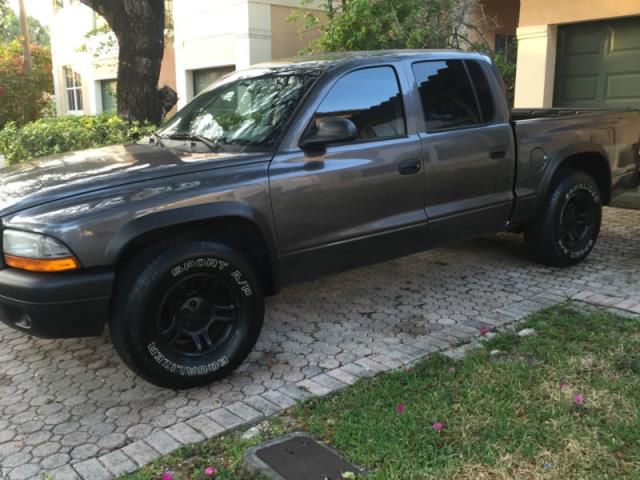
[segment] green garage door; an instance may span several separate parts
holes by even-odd
[[[558,44],[554,106],[559,107],[607,107],[620,108],[627,107],[640,108],[640,17],[630,17],[621,19],[560,26],[558,30]]]

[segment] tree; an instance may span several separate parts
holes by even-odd
[[[20,23],[22,35],[23,52],[24,66],[24,71],[27,76],[31,75],[33,68],[33,63],[31,53],[31,44],[29,32],[28,18],[26,12],[24,4],[24,0],[19,0],[19,5]]]
[[[7,43],[22,35],[20,23],[18,16],[9,7],[5,13],[0,12],[0,16],[3,20],[0,21],[0,43]],[[28,18],[30,39],[32,44],[36,44],[44,46],[50,45],[50,37],[48,28],[41,24],[38,20],[30,16]]]
[[[501,53],[493,52],[482,32],[484,28],[497,26],[496,19],[485,16],[479,0],[325,0],[322,16],[311,10],[303,10],[291,16],[290,20],[295,21],[303,17],[305,31],[320,30],[320,35],[304,53],[390,49],[405,49],[448,48],[479,51],[492,55],[504,78],[509,98],[512,102],[515,82],[516,44],[512,45],[509,51]],[[311,0],[301,0],[303,5],[307,5]]]
[[[0,129],[8,122],[12,121],[20,125],[35,120],[41,116],[42,109],[48,101],[47,94],[52,92],[53,83],[51,68],[51,55],[48,47],[33,45],[31,51],[33,62],[33,69],[30,75],[25,74],[23,51],[20,41],[14,40],[8,43],[0,43]]]
[[[80,0],[85,4],[104,17],[117,38],[119,46],[117,89],[118,114],[126,120],[149,122],[156,124],[162,120],[163,112],[162,96],[157,87],[164,50],[165,9],[164,0]]]
[[[311,44],[309,50],[313,52],[367,50],[388,49],[406,49],[445,48],[466,49],[487,43],[481,31],[476,24],[470,21],[474,14],[482,16],[482,11],[475,0],[325,0],[323,11],[326,21],[319,16],[308,10],[302,14],[305,18],[305,28],[320,28],[321,36]],[[482,22],[489,22],[492,20],[484,17]],[[302,0],[302,4],[308,4],[310,0]]]

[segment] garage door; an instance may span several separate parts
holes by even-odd
[[[627,107],[640,108],[640,16],[621,19],[560,26],[558,30],[558,44],[554,106],[561,107]]]

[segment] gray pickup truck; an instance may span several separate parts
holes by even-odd
[[[205,91],[163,125],[154,136],[139,143],[64,154],[0,170],[0,211],[2,238],[0,261],[0,320],[25,333],[50,338],[100,335],[108,324],[115,348],[126,364],[150,383],[178,389],[209,383],[230,374],[252,350],[262,328],[265,295],[273,295],[287,284],[503,230],[523,231],[532,257],[551,266],[568,267],[585,259],[598,239],[603,207],[620,192],[638,185],[640,113],[636,111],[509,110],[500,76],[488,56],[452,51],[392,51],[309,57],[255,67],[229,75]]]

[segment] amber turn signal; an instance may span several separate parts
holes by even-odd
[[[34,272],[59,272],[79,269],[81,264],[73,257],[49,259],[33,259],[8,255],[4,255],[5,264],[9,267]]]

